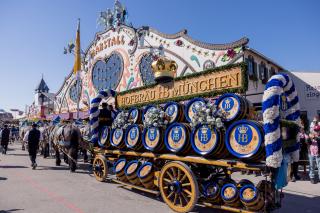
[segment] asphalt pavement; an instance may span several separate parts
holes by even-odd
[[[96,181],[89,168],[89,165],[79,161],[79,168],[76,173],[70,173],[66,164],[59,166],[55,166],[55,161],[51,158],[44,159],[43,157],[38,155],[37,160],[38,166],[36,170],[31,170],[30,161],[27,152],[22,150],[20,144],[10,145],[7,155],[0,155],[0,213],[64,213],[130,213],[137,212],[155,213],[172,212],[161,199],[149,194],[129,190],[117,184],[108,182],[103,183]],[[306,212],[311,213],[320,212],[320,184],[313,185],[308,181],[298,181],[290,184],[284,189],[285,195],[282,208],[275,212]],[[210,209],[201,207],[197,207],[194,212],[221,212],[214,209]],[[251,176],[244,176],[236,175],[234,179],[241,179],[245,177],[256,180],[259,178]]]

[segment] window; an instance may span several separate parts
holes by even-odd
[[[122,56],[118,53],[114,52],[105,60],[100,60],[96,62],[93,68],[92,73],[92,81],[94,86],[97,91],[99,91],[107,89],[111,89],[115,90],[117,87],[121,79],[124,68]]]
[[[256,66],[257,68],[255,61],[254,63],[254,59],[250,54],[247,59],[246,57],[246,60],[248,68],[248,73],[249,79],[253,80],[257,80],[256,69],[257,71]]]
[[[275,76],[275,70],[272,66],[269,71],[269,78],[273,76],[274,74]]]
[[[267,73],[268,75],[268,70],[265,63],[263,62],[261,62],[259,66],[259,78],[262,82],[263,83],[265,84],[267,82],[268,78]]]

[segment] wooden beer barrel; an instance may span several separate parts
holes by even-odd
[[[223,158],[227,156],[229,154],[224,142],[224,132],[219,130],[215,128],[211,129],[208,125],[199,125],[192,130],[191,138],[191,142],[193,150],[197,153],[203,156],[206,156],[216,158]]]
[[[109,141],[110,137],[110,127],[103,127],[103,129],[102,129],[100,137],[98,141],[98,145],[103,148],[109,148],[110,146],[111,145]]]
[[[224,180],[219,178],[216,179],[204,182],[202,185],[202,193],[207,201],[214,204],[221,204],[222,202],[221,195],[221,191],[222,187],[224,184]]]
[[[217,108],[227,113],[226,120],[227,122],[236,121],[234,120],[244,119],[249,112],[249,104],[247,100],[243,97],[232,93],[226,93],[218,98],[216,102],[217,106]]]
[[[119,149],[122,149],[126,147],[124,140],[125,137],[124,130],[120,128],[116,128],[111,130],[110,140],[111,146],[115,147]]]
[[[143,116],[142,120],[146,119],[145,118],[145,116],[147,113],[148,112],[153,109],[154,109],[158,108],[154,105],[148,105],[144,108],[143,112]]]
[[[127,147],[127,148],[132,149],[136,151],[138,151],[142,149],[143,147],[141,134],[142,126],[137,124],[132,124],[134,125],[130,125],[126,130],[125,137],[125,143]]]
[[[144,162],[139,168],[137,174],[138,172],[138,176],[140,180],[140,181],[145,188],[150,189],[154,189],[156,187],[154,183],[154,177],[155,179],[153,164],[150,162]]]
[[[129,120],[132,120],[134,124],[140,124],[142,121],[142,113],[140,109],[138,108],[131,108],[128,113],[129,113]]]
[[[262,193],[252,184],[244,184],[240,189],[240,198],[241,202],[246,208],[247,209],[251,211],[257,211],[261,210],[264,206],[264,200],[263,193]]]
[[[170,123],[179,122],[183,122],[184,118],[184,109],[180,103],[174,102],[169,102],[164,106],[164,110],[166,113],[170,118],[169,124]]]
[[[227,148],[232,155],[239,158],[252,161],[258,161],[263,160],[265,156],[264,141],[263,142],[264,136],[263,125],[255,121],[247,120],[241,120],[235,122],[229,126],[226,133],[226,137],[225,141]]]
[[[193,98],[195,99],[191,99],[185,106],[184,112],[186,120],[190,123],[193,116],[196,111],[196,107],[197,105],[204,106],[206,104],[206,100],[202,98]]]
[[[239,207],[241,204],[239,195],[239,191],[236,184],[234,183],[227,183],[222,186],[221,193],[221,197],[224,203],[229,206],[235,207]]]
[[[166,129],[165,136],[165,144],[168,150],[174,153],[179,154],[185,155],[189,153],[192,149],[191,144],[189,141],[189,137],[191,129],[190,125],[183,123],[173,123]]]
[[[138,177],[137,172],[140,166],[140,162],[137,160],[133,160],[131,161],[126,165],[125,170],[125,174],[129,182],[135,185],[141,185],[141,183]]]
[[[126,159],[122,158],[121,158],[115,162],[114,167],[114,172],[118,180],[125,182],[127,181],[127,178],[125,174],[125,171],[126,161],[127,163]]]
[[[163,128],[159,127],[150,127],[144,129],[142,137],[142,141],[144,148],[152,152],[159,153],[159,152],[163,152],[165,149],[165,145],[163,141],[164,132]]]

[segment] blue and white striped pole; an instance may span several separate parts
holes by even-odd
[[[90,116],[90,120],[91,138],[90,142],[93,143],[97,143],[99,138],[99,116],[100,112],[99,108],[100,102],[104,99],[111,97],[115,97],[116,93],[114,90],[108,89],[109,90],[104,90],[99,92],[97,96],[91,101]]]
[[[282,153],[282,144],[280,124],[280,107],[279,105],[282,95],[285,95],[287,103],[287,108],[284,113],[286,120],[292,121],[301,126],[300,113],[300,108],[298,96],[297,92],[293,83],[291,79],[288,75],[284,74],[278,74],[271,77],[268,82],[265,89],[263,96],[262,108],[263,112],[263,117],[265,137],[266,161],[266,165],[270,167],[276,168],[280,167],[283,158]],[[292,158],[294,162],[299,161],[299,146],[295,145],[296,146],[290,148],[290,153],[292,153]]]

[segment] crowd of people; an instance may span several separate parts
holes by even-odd
[[[298,141],[300,144],[300,162],[298,163],[292,163],[292,181],[300,180],[301,179],[298,173],[299,163],[303,166],[305,176],[307,172],[307,161],[309,164],[309,177],[311,183],[315,184],[319,181],[320,175],[320,121],[319,116],[315,116],[311,123],[308,132],[306,126],[300,129],[298,136]],[[318,169],[318,179],[316,176],[316,166]]]

